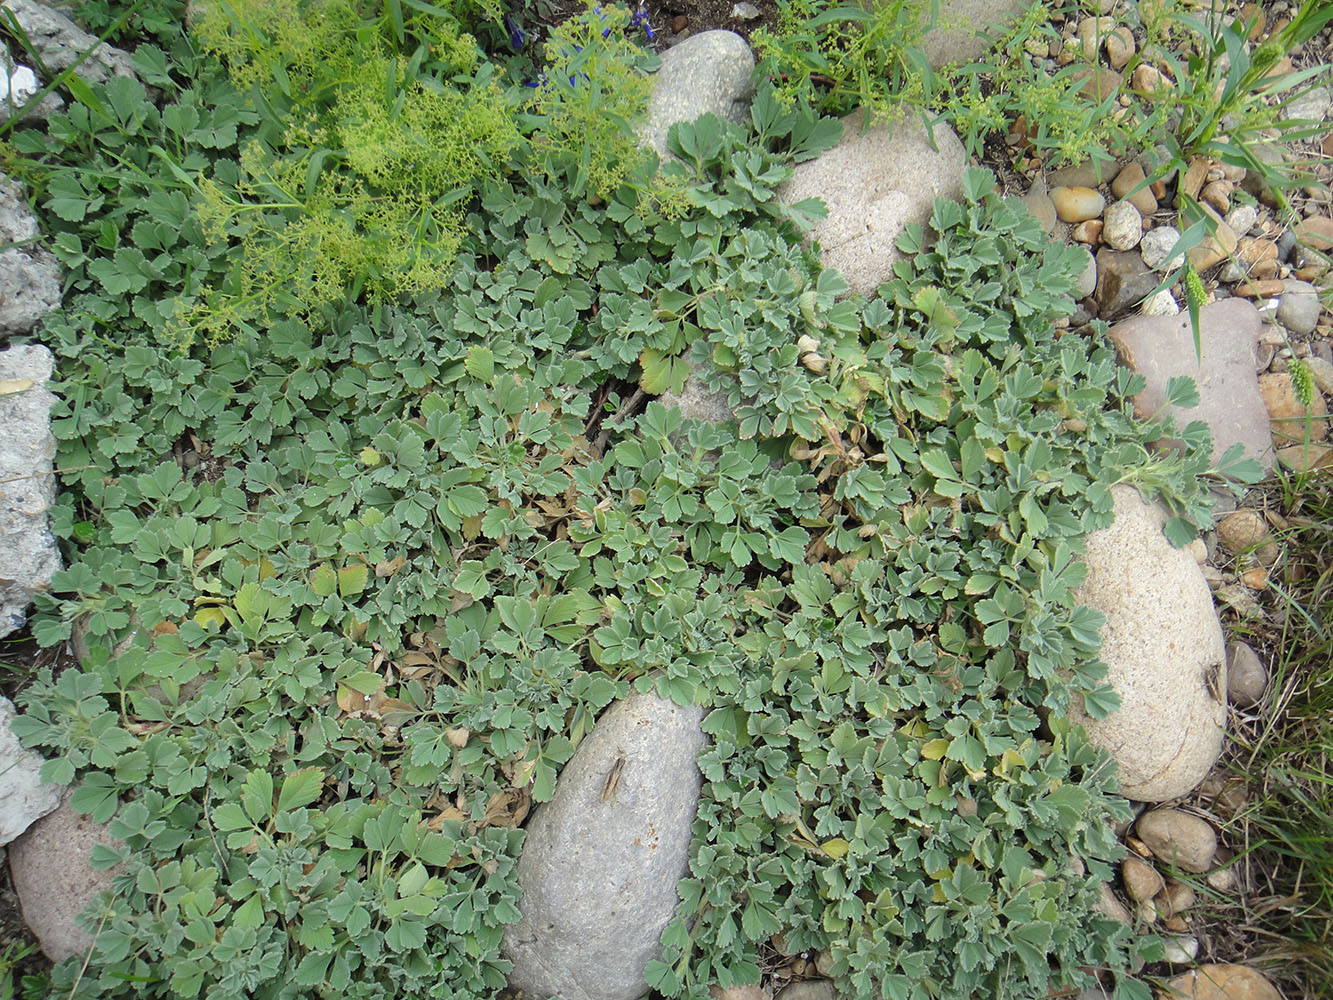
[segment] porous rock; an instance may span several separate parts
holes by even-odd
[[[1184,262],[1184,254],[1169,255],[1182,235],[1174,226],[1159,226],[1142,235],[1139,245],[1140,253],[1145,264],[1155,270],[1173,270]]]
[[[667,392],[659,398],[663,405],[678,408],[684,418],[712,423],[725,423],[736,419],[736,414],[729,401],[726,393],[708,388],[692,366],[690,372],[680,392]]]
[[[0,241],[11,246],[0,252],[0,334],[12,332],[27,333],[42,316],[59,306],[61,299],[60,268],[50,251],[34,242],[39,233],[37,222],[28,206],[23,185],[0,174]]]
[[[1088,718],[1077,701],[1071,708],[1071,719],[1085,726],[1091,738],[1117,759],[1123,795],[1137,801],[1162,801],[1191,791],[1206,775],[1220,754],[1226,716],[1223,636],[1207,584],[1197,563],[1187,551],[1173,548],[1162,533],[1168,514],[1162,503],[1146,504],[1131,486],[1113,487],[1115,519],[1111,526],[1093,532],[1086,538],[1086,578],[1075,593],[1078,601],[1104,614],[1101,657],[1108,667],[1107,680],[1120,697],[1120,708],[1103,719]]]
[[[1260,972],[1247,967],[1230,964],[1205,964],[1167,982],[1165,989],[1157,994],[1160,1000],[1283,1000],[1282,995]]]
[[[857,111],[843,118],[844,135],[838,144],[812,160],[794,166],[793,177],[778,188],[778,195],[788,205],[813,197],[822,198],[829,214],[815,223],[809,236],[822,246],[824,265],[842,271],[855,292],[870,297],[880,284],[891,277],[893,264],[903,256],[894,245],[909,222],[926,223],[936,198],[961,200],[966,155],[961,143],[949,127],[937,123],[929,133],[917,115],[905,115],[867,127],[864,113]]]
[[[58,808],[35,823],[8,847],[13,886],[19,898],[23,917],[46,955],[54,962],[86,954],[93,943],[93,935],[76,920],[94,901],[99,893],[110,888],[116,869],[100,870],[91,865],[92,851],[96,845],[120,846],[103,825],[73,810],[66,799]]]
[[[1159,411],[1165,403],[1169,378],[1185,375],[1194,378],[1201,398],[1198,407],[1173,410],[1180,425],[1198,419],[1209,424],[1214,442],[1213,458],[1215,462],[1234,442],[1243,444],[1246,456],[1257,459],[1265,469],[1271,469],[1273,460],[1269,419],[1256,374],[1256,344],[1262,325],[1260,314],[1250,302],[1234,297],[1202,306],[1199,315],[1201,361],[1196,352],[1188,315],[1130,318],[1111,327],[1108,334],[1123,362],[1145,377],[1146,387],[1134,400],[1135,410],[1142,418]]]
[[[1143,235],[1141,214],[1133,204],[1126,200],[1116,202],[1107,207],[1104,216],[1103,241],[1114,250],[1125,251],[1132,249],[1139,243]]]
[[[7,699],[0,695],[0,845],[8,844],[25,831],[32,823],[56,809],[61,801],[61,787],[42,783],[39,776],[42,758],[21,746],[10,727],[16,715],[15,706]]]
[[[70,67],[89,49],[94,49],[75,71],[87,83],[105,83],[114,76],[136,77],[131,58],[126,52],[104,43],[99,44],[97,38],[80,28],[66,16],[34,0],[0,0],[0,5],[12,14],[24,31],[48,72],[59,73]]]
[[[1025,8],[1024,0],[939,0],[939,18],[922,39],[921,46],[931,67],[937,69],[945,65],[974,61],[988,51],[991,45],[989,35],[999,36],[1015,21]],[[925,4],[924,9],[929,11],[930,5]]]
[[[754,56],[745,40],[731,31],[710,30],[688,38],[662,53],[660,69],[655,74],[647,121],[640,130],[640,137],[663,157],[666,153],[666,138],[670,126],[678,122],[691,122],[707,112],[734,122],[745,120],[753,90],[750,77],[754,67]]]
[[[778,1000],[836,1000],[837,996],[832,980],[809,980],[793,983],[784,988],[778,995]]]
[[[1150,810],[1138,819],[1135,829],[1138,838],[1160,859],[1185,871],[1196,873],[1206,872],[1212,865],[1217,849],[1216,834],[1208,821],[1199,816],[1176,809],[1161,808]]]
[[[22,344],[0,352],[0,491],[0,638],[24,626],[27,608],[35,592],[46,589],[61,564],[57,543],[48,526],[48,512],[56,498],[53,465],[56,448],[48,417],[55,398],[45,387],[53,371],[53,357],[45,347]]]
[[[513,963],[510,984],[532,996],[558,996],[566,1000],[635,1000],[647,991],[643,976],[647,963],[661,956],[660,936],[677,904],[676,884],[687,871],[688,852],[702,781],[695,759],[705,742],[700,708],[679,706],[654,696],[636,694],[610,708],[580,745],[560,775],[553,799],[534,810],[516,874],[523,891],[520,920],[505,931],[505,954]]]

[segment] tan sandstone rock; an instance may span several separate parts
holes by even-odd
[[[1110,527],[1093,532],[1086,540],[1087,577],[1076,593],[1077,599],[1106,616],[1101,657],[1108,667],[1108,681],[1120,696],[1121,708],[1104,719],[1089,719],[1076,704],[1070,716],[1118,761],[1123,794],[1138,801],[1163,801],[1189,792],[1206,776],[1220,754],[1226,715],[1225,655],[1222,632],[1207,583],[1197,563],[1188,551],[1174,549],[1161,533],[1168,514],[1162,504],[1145,504],[1132,487],[1114,487],[1116,520]]]
[[[779,198],[788,205],[814,196],[823,200],[829,210],[826,218],[816,221],[809,237],[823,249],[823,263],[842,272],[855,292],[870,297],[892,274],[893,264],[902,257],[894,244],[909,222],[925,223],[937,197],[961,200],[965,152],[956,135],[945,125],[936,125],[930,134],[916,115],[906,115],[891,122],[871,125],[864,133],[865,115],[856,111],[843,119],[845,132],[839,144],[814,159],[795,165],[792,178],[778,189]]]
[[[1168,982],[1165,989],[1157,993],[1159,1000],[1284,1000],[1281,994],[1261,973],[1247,967],[1228,964],[1206,964]]]

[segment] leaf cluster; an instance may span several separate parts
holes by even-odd
[[[1110,485],[1131,480],[1163,492],[1188,518],[1206,518],[1193,430],[1183,458],[1153,459],[1144,445],[1169,427],[1136,422],[1110,347],[1058,331],[1080,262],[974,172],[963,204],[938,201],[929,225],[908,230],[894,276],[871,302],[855,299],[801,242],[813,205],[781,207],[774,194],[793,164],[837,141],[838,129],[761,91],[748,130],[708,117],[672,129],[673,164],[609,162],[615,189],[579,198],[557,183],[595,163],[479,173],[453,219],[459,235],[445,282],[384,297],[347,274],[338,309],[265,312],[212,350],[160,351],[165,303],[228,286],[245,232],[209,239],[199,174],[241,191],[242,178],[317,160],[314,140],[348,128],[349,81],[305,122],[275,131],[253,96],[187,46],[158,67],[161,80],[190,79],[157,108],[134,83],[113,81],[40,133],[20,134],[74,292],[44,327],[62,372],[54,423],[65,484],[52,521],[70,556],[33,620],[40,643],[79,642],[81,664],[40,678],[22,695],[21,739],[48,754],[47,779],[80,784],[74,801],[126,844],[94,859],[119,866],[87,967],[63,962],[52,977],[62,996],[91,998],[493,996],[504,986],[503,928],[518,919],[522,824],[606,706],[633,688],[708,707],[704,789],[680,909],[648,978],[664,995],[703,998],[712,985],[756,981],[764,943],[779,930],[798,948],[828,948],[842,989],[889,998],[1036,997],[1090,983],[1088,968],[1121,976],[1121,998],[1146,995],[1125,976],[1135,945],[1092,908],[1119,850],[1105,820],[1125,814],[1108,760],[1060,718],[1074,697],[1096,716],[1115,707],[1097,658],[1099,617],[1075,602],[1082,535],[1110,519]],[[691,371],[733,401],[736,421],[699,424],[651,398]],[[432,111],[440,80],[398,109],[421,129],[454,127]],[[382,170],[376,191],[409,176],[390,157],[355,168],[345,141],[328,171]],[[497,72],[483,62],[458,92],[476,94]],[[379,46],[396,27],[358,15]]]

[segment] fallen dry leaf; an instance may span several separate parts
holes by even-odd
[[[514,828],[520,826],[530,810],[531,802],[530,796],[526,790],[510,788],[493,794],[488,802],[479,827],[502,826]]]

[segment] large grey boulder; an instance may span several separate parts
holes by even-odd
[[[32,44],[48,72],[60,73],[75,63],[84,52],[93,49],[92,53],[74,72],[88,83],[104,83],[113,76],[136,76],[130,56],[125,52],[98,40],[61,13],[33,0],[0,0],[0,5],[14,16]]]
[[[702,782],[695,760],[706,739],[701,729],[702,708],[685,708],[651,695],[634,695],[609,709],[562,770],[553,799],[534,810],[516,873],[523,891],[520,922],[507,928],[504,954],[514,963],[509,983],[531,997],[559,996],[565,1000],[635,1000],[649,991],[642,975],[648,962],[661,956],[660,936],[678,903],[676,884],[687,872],[692,823],[696,815]]]
[[[935,198],[962,200],[966,156],[962,144],[947,125],[937,123],[931,130],[913,113],[871,125],[864,133],[865,115],[858,111],[843,118],[844,135],[837,145],[815,158],[795,166],[792,178],[780,187],[777,194],[786,205],[817,197],[827,205],[828,215],[815,223],[809,236],[823,247],[823,264],[844,274],[855,292],[870,297],[892,274],[893,264],[902,257],[894,244],[910,222],[925,223],[930,216]]]
[[[16,714],[15,706],[7,699],[0,696],[0,845],[7,844],[23,833],[32,823],[56,809],[60,803],[63,789],[59,786],[42,783],[38,775],[43,759],[36,754],[23,748],[10,728]]]
[[[1188,793],[1203,780],[1220,754],[1226,717],[1226,661],[1221,628],[1203,572],[1188,549],[1174,549],[1162,534],[1168,513],[1161,503],[1146,504],[1131,486],[1113,487],[1115,519],[1111,526],[1091,533],[1086,540],[1086,579],[1076,592],[1076,600],[1104,614],[1102,659],[1108,667],[1108,680],[1121,699],[1121,708],[1102,720],[1090,719],[1076,703],[1070,711],[1072,720],[1085,726],[1091,738],[1117,759],[1123,795],[1137,801],[1163,801]]]
[[[56,446],[49,424],[49,411],[56,398],[44,387],[52,374],[53,357],[45,347],[25,345],[0,351],[0,489],[0,638],[22,627],[26,621],[26,609],[35,591],[46,589],[60,565],[59,549],[48,525],[48,512],[56,497],[53,467]]]
[[[753,54],[744,39],[729,30],[710,30],[688,38],[662,53],[660,70],[655,74],[647,121],[640,129],[640,138],[661,156],[666,156],[666,137],[670,126],[678,122],[690,122],[708,112],[737,123],[744,121],[749,112],[749,101],[753,94],[751,75],[755,64]]]
[[[43,952],[53,961],[85,955],[93,944],[93,935],[76,919],[96,901],[100,892],[110,889],[116,870],[99,870],[91,865],[92,851],[98,845],[121,846],[103,825],[73,810],[66,799],[56,810],[36,822],[8,848],[13,885],[19,899],[23,917],[37,939]]]
[[[0,333],[29,332],[39,319],[61,303],[61,287],[59,265],[49,250],[40,244],[38,223],[27,205],[24,186],[0,174],[0,241],[11,246],[0,252]]]
[[[1251,302],[1234,297],[1202,306],[1199,316],[1201,361],[1196,353],[1188,314],[1134,317],[1111,327],[1108,333],[1122,362],[1146,378],[1146,389],[1133,399],[1136,412],[1143,418],[1159,412],[1165,403],[1169,378],[1185,375],[1194,378],[1201,398],[1198,407],[1171,409],[1180,426],[1199,419],[1210,425],[1214,444],[1213,461],[1235,443],[1243,444],[1246,456],[1257,460],[1268,470],[1273,465],[1272,440],[1269,417],[1256,373],[1256,347],[1263,321]]]

